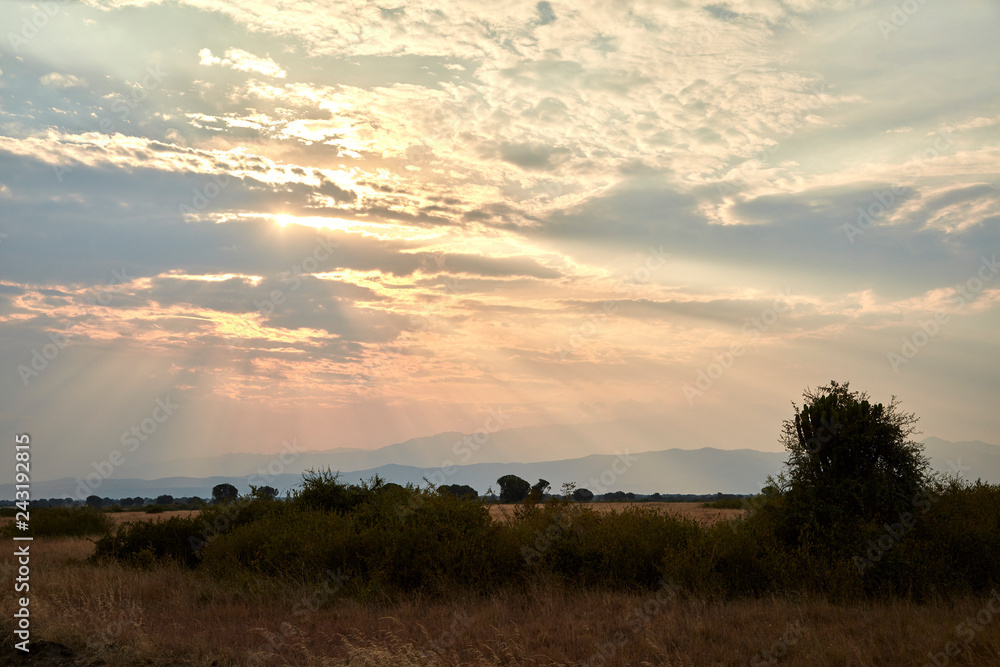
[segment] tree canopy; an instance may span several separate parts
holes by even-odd
[[[822,525],[845,521],[894,519],[911,507],[915,497],[927,484],[929,464],[921,444],[910,440],[918,419],[911,413],[902,412],[895,396],[886,404],[872,402],[866,392],[851,391],[848,384],[832,381],[829,385],[804,392],[802,408],[793,403],[794,418],[784,421],[781,442],[790,453],[786,463],[789,500],[810,513],[811,519]]]

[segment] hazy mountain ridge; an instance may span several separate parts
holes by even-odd
[[[571,459],[594,454],[606,454],[612,451],[659,451],[675,448],[691,450],[709,446],[694,434],[681,432],[671,426],[665,418],[634,418],[586,424],[530,426],[475,433],[446,432],[417,438],[371,450],[355,449],[312,450],[299,452],[292,463],[284,465],[282,472],[300,473],[306,469],[328,467],[343,471],[361,471],[392,464],[426,468],[483,463],[529,463]],[[169,476],[247,476],[273,465],[277,458],[275,454],[227,454],[222,456],[143,464],[123,464],[116,475],[144,479],[154,479]],[[504,418],[503,412],[492,413]]]
[[[645,494],[722,493],[751,493],[759,491],[768,476],[779,473],[786,458],[786,452],[766,452],[747,449],[735,450],[704,449],[674,449],[634,453],[623,450],[621,454],[594,454],[577,458],[532,462],[489,462],[443,468],[439,466],[416,466],[394,463],[341,473],[346,482],[356,482],[377,475],[391,482],[424,485],[424,477],[437,484],[468,484],[483,494],[491,486],[496,490],[496,479],[505,474],[514,474],[533,482],[540,478],[548,480],[556,492],[564,482],[572,482],[596,492],[621,491]],[[301,473],[285,472],[271,477],[239,475],[200,477],[173,476],[156,479],[109,478],[91,493],[112,498],[139,496],[151,497],[162,494],[209,497],[213,486],[222,483],[232,483],[242,492],[247,491],[250,483],[271,485],[283,492],[301,483]],[[935,438],[926,438],[925,451],[937,471],[1000,484],[1000,447],[979,441],[951,442]],[[67,479],[32,483],[33,498],[76,497],[79,480]],[[0,498],[11,499],[14,494],[13,484],[0,485]]]

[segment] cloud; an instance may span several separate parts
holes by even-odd
[[[213,55],[210,49],[205,48],[199,51],[200,64],[204,66],[222,65],[238,71],[258,73],[268,77],[284,79],[288,75],[278,64],[268,57],[261,58],[239,48],[230,48],[226,50],[224,58],[220,58]]]
[[[44,86],[54,88],[62,88],[85,87],[89,83],[84,79],[71,74],[65,74],[56,72],[52,72],[41,77],[39,82]]]

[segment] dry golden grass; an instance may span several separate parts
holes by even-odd
[[[644,503],[628,502],[597,502],[580,505],[601,513],[620,511],[632,507],[646,508],[661,512],[674,514],[686,518],[693,519],[703,524],[709,524],[743,515],[744,510],[738,509],[718,509],[706,508],[699,502],[648,502]],[[490,507],[490,515],[495,519],[503,519],[512,515],[516,505],[494,505]]]
[[[326,596],[322,589],[286,581],[250,580],[239,585],[218,583],[197,572],[166,566],[147,571],[84,562],[93,549],[91,541],[71,538],[36,539],[31,545],[31,608],[34,638],[63,643],[73,648],[82,664],[131,665],[549,665],[747,665],[783,638],[798,638],[774,665],[922,665],[957,637],[956,625],[984,608],[985,598],[917,605],[908,601],[840,606],[817,600],[770,599],[723,602],[681,598],[654,606],[652,594],[570,590],[552,585],[480,599],[468,596],[360,603]],[[996,616],[949,665],[1000,665],[1000,617]],[[13,548],[7,548],[0,559],[4,590],[12,591]],[[4,642],[9,642],[13,594],[2,597]],[[650,614],[639,626],[629,623],[630,611],[649,603]],[[307,602],[318,597],[324,602],[313,612]],[[801,631],[788,630],[796,622]]]

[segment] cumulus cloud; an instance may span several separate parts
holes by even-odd
[[[957,308],[954,296],[1000,245],[996,96],[981,85],[981,63],[994,49],[996,20],[982,7],[962,16],[930,3],[888,42],[878,30],[881,8],[863,0],[740,3],[524,2],[494,6],[468,0],[377,6],[364,0],[284,3],[280,14],[265,0],[86,0],[47,35],[107,25],[127,37],[67,58],[38,38],[4,64],[0,137],[0,320],[11,334],[0,342],[5,355],[23,359],[53,331],[71,332],[81,351],[51,376],[82,396],[96,358],[112,357],[123,375],[146,357],[151,377],[223,404],[372,415],[381,423],[397,409],[431,431],[456,428],[484,402],[506,402],[528,421],[587,417],[577,406],[598,404],[607,396],[684,409],[682,385],[736,341],[757,345],[719,382],[711,400],[739,405],[763,395],[784,402],[803,387],[843,371],[892,392],[898,380],[883,355],[938,308],[955,319],[924,353],[927,386],[961,376],[978,388],[995,368],[996,288],[991,282]],[[790,307],[749,342],[743,327],[768,310],[780,289]],[[162,57],[164,75],[155,88],[134,85]],[[15,413],[35,400],[31,389],[12,399]],[[951,406],[978,400],[960,387]],[[954,425],[946,405],[932,419]],[[975,363],[958,351],[977,350]]]
[[[227,49],[223,58],[215,57],[209,48],[205,48],[199,51],[200,64],[206,66],[221,65],[238,71],[258,73],[273,78],[286,78],[287,74],[278,64],[268,57],[260,57],[238,48],[231,48]]]
[[[40,83],[44,86],[54,88],[62,88],[83,87],[88,85],[86,80],[71,74],[53,72],[40,77]]]

